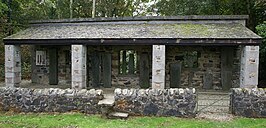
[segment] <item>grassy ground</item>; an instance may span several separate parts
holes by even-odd
[[[175,127],[182,128],[190,128],[190,127],[194,128],[198,127],[199,128],[203,127],[204,128],[211,128],[215,127],[220,128],[226,128],[230,127],[237,128],[266,128],[266,119],[256,119],[240,118],[236,118],[230,121],[223,122],[207,120],[199,119],[188,119],[172,117],[132,117],[127,120],[122,120],[118,119],[114,120],[103,119],[98,115],[87,115],[75,113],[73,114],[13,114],[15,115],[9,114],[0,114],[0,128],[23,128],[21,127],[28,128],[34,127],[41,128],[52,128],[56,127],[59,128],[63,127],[74,128],[78,127],[83,128],[142,128],[151,128],[170,127],[177,128]]]

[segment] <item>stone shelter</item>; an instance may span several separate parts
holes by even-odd
[[[76,89],[119,86],[130,88],[147,88],[151,87],[157,89],[187,87],[193,87],[201,89],[228,89],[234,87],[254,87],[258,85],[259,44],[263,41],[261,38],[246,27],[245,27],[248,16],[242,15],[228,15],[198,16],[192,15],[190,16],[154,17],[137,17],[99,18],[48,20],[34,21],[30,22],[30,27],[8,37],[4,38],[5,50],[5,80],[6,86],[19,86],[21,79],[21,56],[20,45],[28,45],[32,46],[32,82],[35,83],[55,85],[59,84],[71,84],[72,88]]]

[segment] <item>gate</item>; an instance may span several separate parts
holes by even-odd
[[[198,92],[197,97],[198,98],[197,102],[197,113],[207,112],[208,113],[230,113],[230,96],[229,92],[224,92],[210,91],[206,91],[204,92]]]

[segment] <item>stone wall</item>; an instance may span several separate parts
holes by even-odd
[[[93,90],[95,89],[87,90],[82,90],[64,89],[66,90],[52,88],[48,89],[39,89],[17,88],[9,88],[1,87],[0,90],[0,111],[4,111],[27,112],[63,112],[76,111],[93,114],[98,113],[100,113],[100,109],[98,105],[98,101],[102,99],[103,99],[103,95],[102,90]]]
[[[167,116],[188,117],[195,117],[196,113],[196,102],[197,104],[195,89],[166,89],[162,90],[152,89],[116,89],[115,92],[115,103],[114,110],[118,111],[127,112],[132,115],[137,115],[160,116]]]
[[[266,89],[258,88],[234,88],[232,89],[231,90],[231,99],[230,103],[231,107],[231,110],[234,115],[248,117],[266,117]]]

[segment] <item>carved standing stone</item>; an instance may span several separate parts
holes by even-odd
[[[19,45],[5,45],[5,82],[7,87],[10,87],[19,86],[19,85],[21,81],[21,50]]]
[[[86,61],[87,51],[87,47],[83,45],[72,45],[72,88],[81,89],[86,88],[86,80],[87,74],[86,76],[87,70]]]
[[[152,56],[153,54],[152,61],[152,88],[157,89],[164,89],[165,87],[165,45],[153,45],[153,52]]]
[[[240,87],[256,87],[258,84],[258,77],[259,59],[259,46],[244,46],[242,47],[241,56],[241,62],[240,79]]]

